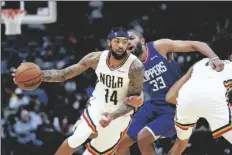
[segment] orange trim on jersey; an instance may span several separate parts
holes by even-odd
[[[190,124],[181,124],[177,122],[174,124],[181,129],[184,130],[188,130],[189,128],[194,126],[195,124],[196,123]]]
[[[214,133],[213,132],[213,137],[216,138],[218,138],[223,134],[227,132],[232,130],[232,124],[228,126]]]
[[[114,145],[110,148],[103,152],[99,152],[97,149],[90,145],[92,144],[88,143],[85,145],[88,151],[94,155],[113,155],[113,154],[117,148],[119,143],[120,142],[122,138],[126,133],[129,128],[129,124],[128,127],[122,132],[121,132],[119,140],[117,141],[115,145]]]
[[[87,108],[86,108],[83,113],[82,115],[85,120],[90,128],[92,129],[92,130],[96,135],[98,133],[95,125],[92,120],[90,116]]]
[[[229,123],[227,125],[223,126],[222,127],[218,129],[213,131],[212,133],[214,138],[218,138],[219,137],[223,134],[231,130],[232,130],[231,114],[230,108],[228,105],[229,115]]]
[[[232,79],[225,81],[224,82],[224,86],[225,86],[227,91],[226,92],[226,97],[228,104],[230,104],[229,101],[229,92],[231,91],[232,87]]]
[[[232,80],[228,80],[224,82],[224,85],[228,90],[231,86],[232,88]]]

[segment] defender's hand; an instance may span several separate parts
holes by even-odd
[[[210,60],[209,64],[212,68],[213,69],[217,71],[217,72],[221,72],[224,68],[224,64],[223,61],[218,58],[216,59]]]
[[[129,96],[131,97],[126,97],[124,100],[124,102],[127,102],[125,103],[133,107],[137,108],[142,106],[144,102],[143,98],[139,96]]]

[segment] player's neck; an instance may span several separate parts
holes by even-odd
[[[121,60],[119,60],[115,59],[111,54],[108,59],[108,64],[109,64],[111,68],[116,68],[122,64],[125,60],[127,57],[128,56],[124,56],[126,57]]]
[[[142,53],[139,57],[140,61],[144,62],[146,60],[148,53],[148,51],[146,45],[143,45],[142,48]]]

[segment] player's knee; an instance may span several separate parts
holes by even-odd
[[[71,135],[68,139],[68,144],[71,148],[75,148],[81,145],[82,144],[88,139],[92,132],[92,129],[88,127],[89,126],[85,123],[87,122],[83,122],[83,123],[78,125],[78,126],[74,132],[73,135]]]
[[[232,144],[232,131],[228,131],[230,132],[227,132],[222,135],[228,142]]]
[[[122,140],[120,141],[118,145],[118,149],[123,148],[127,147],[125,148],[132,146],[134,142],[134,141],[130,136],[126,134],[127,135],[123,136]]]
[[[146,145],[152,144],[155,140],[155,135],[154,137],[153,133],[150,133],[153,131],[149,131],[147,128],[143,128],[139,133],[137,139],[138,139],[138,143],[139,147],[148,146]]]
[[[177,133],[177,137],[181,140],[185,140],[189,139],[192,133],[192,128],[188,128],[190,129],[184,131],[181,129],[178,128],[176,129]]]

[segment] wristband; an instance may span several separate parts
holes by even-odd
[[[219,59],[219,57],[217,56],[215,57],[214,57],[209,60],[210,62],[214,60]]]

